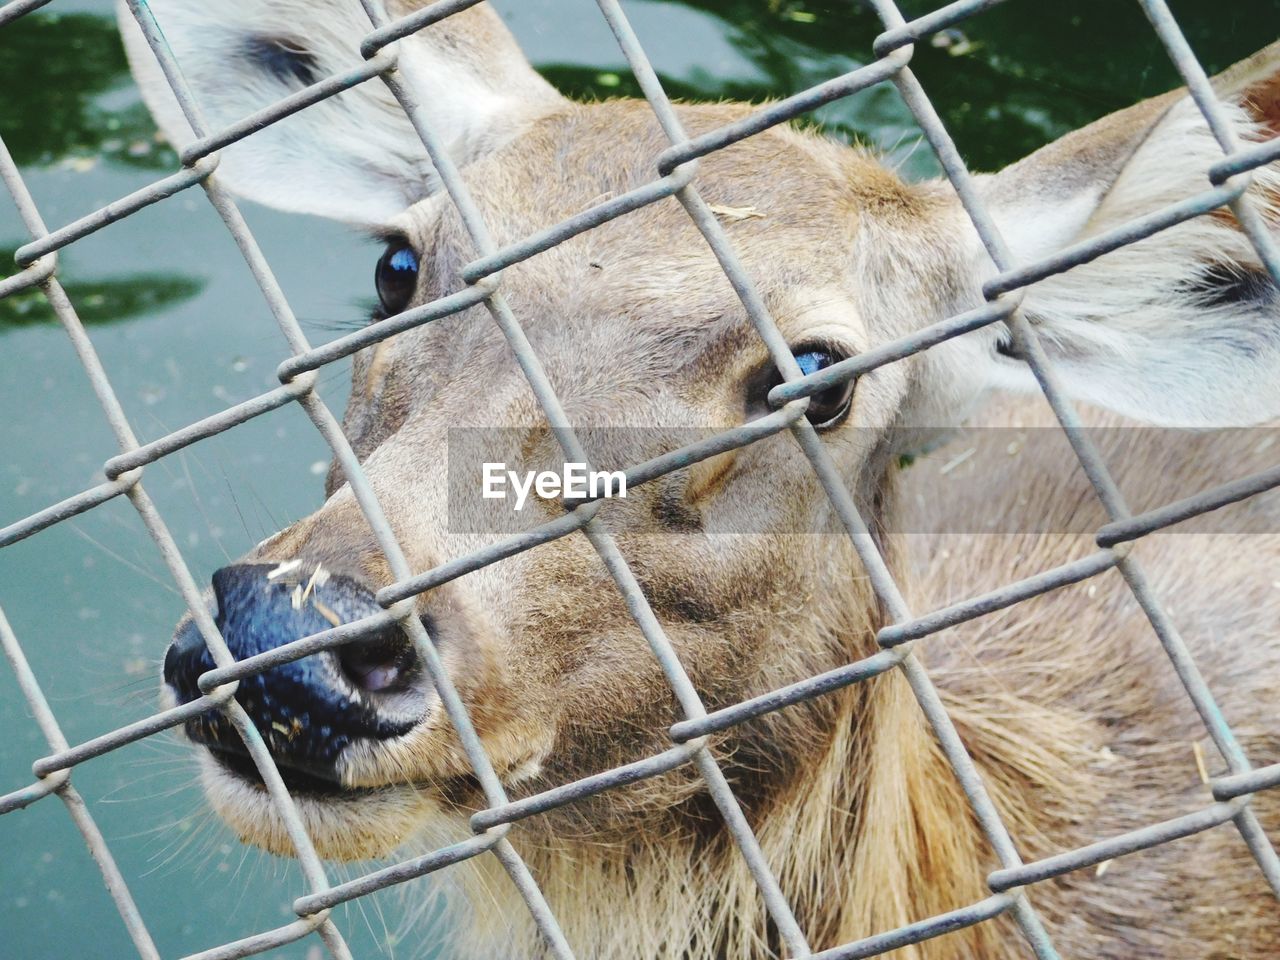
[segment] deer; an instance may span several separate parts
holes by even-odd
[[[1212,803],[1204,778],[1223,771],[1168,659],[1120,575],[1113,570],[926,638],[916,648],[1024,861],[1075,848]],[[1107,459],[1135,510],[1267,466],[1265,443],[1240,445],[1218,428],[1265,424],[1280,412],[1280,295],[1237,218],[1223,207],[1029,285],[1018,306],[1085,423],[1108,430]],[[1007,324],[994,322],[810,395],[803,415],[839,472],[912,611],[932,610],[1090,553],[1103,517],[1075,461],[1050,443],[965,460],[954,437],[969,424],[1028,439],[1056,423]],[[893,670],[720,731],[707,740],[812,950],[833,947],[983,900],[995,855],[904,677]],[[802,452],[785,431],[666,473],[599,507],[602,520],[709,712],[875,654],[877,632],[892,621]],[[615,470],[668,451],[686,428],[725,429],[764,416],[783,377],[702,235],[671,197],[612,219],[503,270],[500,286],[574,425],[608,428],[591,458]],[[822,369],[983,303],[983,286],[997,271],[949,182],[906,182],[872,153],[784,123],[700,158],[694,185],[716,215],[803,372]],[[681,709],[598,554],[580,530],[429,589],[411,600],[507,793],[522,798],[667,749]],[[412,642],[394,630],[244,677],[234,695],[261,732],[321,857],[354,862],[424,850],[466,836],[485,799]],[[786,954],[753,878],[696,772],[687,765],[523,820],[510,833],[578,957],[760,960]],[[397,41],[396,69],[412,84],[497,245],[510,244],[653,178],[669,140],[644,101],[571,102],[535,73],[498,14],[480,3]],[[480,478],[450,430],[504,430],[527,461],[559,457],[536,396],[491,317],[477,304],[356,352],[343,429],[414,571],[424,571],[493,543],[498,534],[449,500],[451,468]],[[462,289],[461,269],[478,254],[412,124],[377,79],[310,106],[221,150],[214,179],[238,196],[283,210],[340,220],[381,240],[375,321]],[[1240,837],[1229,824],[1030,886],[1025,893],[1062,956],[1107,960],[1271,957],[1280,949],[1280,910]],[[1202,191],[1222,151],[1185,88],[1122,109],[973,184],[1012,252],[1026,263]],[[1280,760],[1276,501],[1263,495],[1231,508],[1236,526],[1156,533],[1124,548],[1140,560],[1252,763]],[[378,610],[374,594],[395,579],[340,465],[330,467],[321,506],[213,575],[208,608],[237,660]],[[212,130],[358,63],[369,20],[356,0],[154,0],[150,5]],[[449,867],[447,950],[460,957],[543,957],[549,948],[492,856]],[[295,849],[255,767],[220,713],[185,723],[208,803],[243,841],[287,857]],[[1237,138],[1255,143],[1280,134],[1280,43],[1211,80]],[[909,960],[1005,960],[1029,955],[1008,915],[898,949]],[[121,8],[129,62],[161,130],[180,149],[195,137],[131,16]],[[213,661],[189,614],[166,649],[161,693],[169,705],[191,702]],[[678,103],[673,110],[690,137],[715,130],[759,108],[741,103]],[[1245,191],[1268,231],[1280,230],[1280,164],[1253,170]],[[1280,801],[1264,790],[1248,803],[1265,830],[1280,830]],[[529,523],[564,515],[559,499],[530,496]],[[289,600],[305,585],[331,618]],[[417,10],[417,0],[391,0],[391,18]],[[1157,428],[1177,428],[1178,447],[1161,447]]]

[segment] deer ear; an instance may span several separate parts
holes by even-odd
[[[437,178],[422,143],[385,84],[375,77],[260,130],[222,150],[217,178],[237,193],[270,206],[368,225],[383,223],[435,190]],[[309,0],[285,4],[276,0],[151,0],[150,6],[212,133],[314,83],[363,63],[358,44],[372,28],[359,3],[349,0]],[[464,163],[518,135],[524,124],[555,109],[563,101],[533,70],[496,14],[483,4],[450,17],[400,41],[397,67],[422,102],[457,162]],[[118,0],[118,16],[132,71],[159,126],[179,150],[196,139],[124,0]],[[395,14],[405,14],[414,2],[391,4]]]
[[[1254,423],[1280,416],[1280,293],[1235,217],[1223,207],[1030,286],[1023,307],[1068,391],[1079,398],[1149,422],[1194,426]],[[1023,263],[1108,231],[1211,188],[1206,171],[1224,155],[1186,91],[1176,91],[1105,118],[1038,151],[983,183],[988,203],[1010,247]],[[1216,92],[1243,146],[1280,135],[1280,43],[1275,43],[1213,80]],[[1249,194],[1272,238],[1280,231],[1280,163],[1257,168]],[[1030,385],[1026,366],[995,351],[996,385]]]

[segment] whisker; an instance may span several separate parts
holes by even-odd
[[[81,526],[74,521],[67,521],[67,526],[75,533],[108,556],[176,596],[180,596],[176,587],[147,570],[138,564],[129,560],[105,545],[83,530]]]

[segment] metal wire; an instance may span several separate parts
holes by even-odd
[[[39,287],[71,340],[121,449],[102,466],[105,481],[0,529],[1,548],[123,495],[131,501],[153,539],[216,663],[199,681],[202,698],[72,746],[67,742],[2,610],[0,641],[50,752],[33,762],[34,782],[0,797],[0,815],[58,795],[90,849],[140,958],[159,954],[91,813],[70,782],[75,766],[217,708],[243,738],[292,841],[310,892],[292,903],[299,920],[197,953],[198,958],[244,958],[315,934],[334,959],[351,955],[329,912],[334,906],[472,858],[493,855],[517,885],[551,956],[574,956],[534,877],[507,838],[521,820],[688,764],[697,769],[755,879],[788,957],[867,958],[1008,914],[1041,960],[1058,955],[1027,894],[1043,880],[1232,822],[1274,891],[1280,896],[1280,862],[1247,804],[1253,792],[1280,786],[1280,764],[1253,769],[1169,616],[1127,547],[1130,541],[1280,485],[1277,467],[1133,516],[1067,399],[1031,325],[1017,311],[1025,287],[1196,216],[1229,206],[1279,286],[1280,254],[1245,192],[1249,172],[1280,157],[1280,141],[1239,144],[1204,72],[1163,0],[1138,0],[1222,148],[1223,159],[1206,171],[1206,191],[1035,262],[1016,263],[984,206],[950,137],[910,67],[913,44],[1003,1],[959,0],[908,23],[891,0],[870,0],[885,29],[873,45],[876,60],[696,138],[688,138],[618,0],[596,0],[671,146],[655,158],[655,180],[506,247],[498,249],[424,106],[398,75],[394,43],[479,1],[441,0],[397,21],[388,20],[378,0],[361,0],[371,25],[360,46],[364,64],[323,79],[221,130],[210,130],[144,0],[127,1],[198,140],[182,151],[179,171],[56,230],[48,230],[9,152],[0,141],[0,174],[32,239],[16,252],[17,272],[0,282],[0,298]],[[881,652],[708,714],[625,559],[588,500],[552,522],[416,574],[411,570],[358,461],[315,384],[319,368],[390,337],[482,303],[507,339],[562,449],[573,462],[590,462],[504,294],[499,271],[615,218],[670,196],[677,197],[713,252],[786,381],[772,392],[776,413],[628,469],[630,487],[786,430],[808,458],[862,562],[877,598],[892,621],[877,634]],[[1216,802],[1192,813],[1024,864],[912,645],[942,630],[1114,569],[1119,571],[1149,620],[1229,771],[1210,784]],[[1006,324],[1038,381],[1109,519],[1097,532],[1098,553],[924,615],[912,615],[834,464],[804,415],[806,397],[965,333],[1000,321]],[[998,273],[983,287],[987,303],[805,377],[718,221],[698,193],[696,159],[881,82],[894,84],[924,131]],[[903,671],[1000,865],[987,879],[993,896],[969,906],[814,954],[710,748],[709,734],[894,670]],[[684,717],[670,728],[672,747],[656,755],[510,802],[411,600],[425,591],[518,552],[580,531],[595,547],[667,678]],[[218,150],[344,90],[376,79],[387,85],[416,129],[480,256],[460,271],[458,291],[316,348],[308,342],[236,204],[217,182]],[[331,884],[261,736],[234,697],[238,680],[397,624],[415,641],[488,804],[470,819],[475,837],[337,885]],[[200,598],[200,592],[142,481],[145,467],[190,445],[290,403],[301,404],[337,459],[396,580],[376,595],[385,611],[235,662]],[[277,369],[282,385],[145,444],[138,441],[76,312],[58,280],[57,253],[71,243],[195,185],[203,190],[238,246],[292,352]],[[14,0],[0,8],[0,26],[44,5],[47,0]]]

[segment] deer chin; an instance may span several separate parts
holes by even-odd
[[[290,794],[318,855],[327,860],[353,861],[388,856],[421,832],[427,823],[461,819],[438,792],[404,783],[374,787],[345,787],[333,783],[320,792],[290,785]],[[295,848],[265,785],[203,748],[197,749],[201,783],[213,811],[244,841],[281,856],[296,857]]]
[[[343,750],[335,779],[299,770],[277,760],[277,768],[319,856],[328,860],[351,861],[384,857],[430,834],[445,842],[469,834],[468,812],[485,806],[484,794],[460,745],[446,731],[448,724],[438,700],[408,734],[383,740],[358,740]],[[240,749],[221,749],[183,734],[197,754],[201,783],[213,811],[244,841],[281,856],[296,856],[285,825],[252,760]],[[496,773],[509,788],[538,776],[555,737],[549,727],[509,723],[497,725],[484,744]],[[160,699],[167,708],[178,704],[172,690],[165,686]]]

